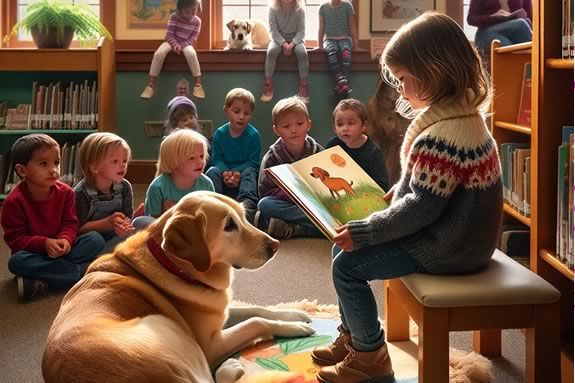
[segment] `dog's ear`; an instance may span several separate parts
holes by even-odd
[[[167,221],[163,231],[163,237],[162,248],[166,251],[174,254],[181,258],[190,262],[198,271],[203,272],[207,271],[211,264],[209,249],[205,238],[206,218],[203,213],[199,212],[193,216],[187,215],[179,215],[173,216]]]
[[[233,32],[233,27],[235,23],[235,22],[234,18],[233,20],[229,21],[226,25],[228,29],[232,32]]]
[[[246,25],[247,33],[249,34],[252,30],[254,26],[253,22],[247,21],[246,20]]]

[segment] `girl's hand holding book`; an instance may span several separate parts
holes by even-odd
[[[353,250],[353,241],[351,237],[351,234],[346,224],[335,229],[338,234],[333,237],[333,241],[335,245],[336,245],[344,251],[349,252]]]

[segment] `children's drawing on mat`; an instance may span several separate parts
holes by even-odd
[[[176,2],[172,0],[129,0],[127,3],[128,8],[127,12],[128,18],[128,28],[133,29],[163,29],[166,27],[170,14],[174,12],[176,8]]]

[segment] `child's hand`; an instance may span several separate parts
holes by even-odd
[[[167,200],[163,203],[163,208],[162,213],[168,210],[176,204],[176,202],[175,201]]]
[[[349,252],[353,250],[353,241],[347,225],[342,226],[335,229],[338,234],[334,236],[333,240],[334,244],[343,250]]]
[[[49,257],[53,258],[57,258],[68,253],[70,250],[70,245],[66,239],[56,239],[50,238],[46,240],[45,245],[46,251]]]
[[[223,174],[223,181],[228,187],[233,188],[237,186],[237,184],[234,180],[234,172],[230,171],[224,171]]]
[[[182,49],[181,45],[177,44],[175,46],[174,44],[173,50],[175,53],[180,54],[181,54],[182,50]]]
[[[144,203],[140,203],[138,207],[134,210],[132,217],[133,218],[134,218],[145,215],[144,214],[144,211],[145,207]]]
[[[115,212],[107,218],[108,225],[110,230],[115,230],[116,227],[121,224],[121,222],[125,219],[125,215],[121,212]]]
[[[123,221],[121,225],[117,225],[114,229],[115,233],[120,237],[125,237],[134,231],[135,229],[132,225],[130,219],[126,217]]]
[[[395,189],[395,184],[383,197],[384,200],[389,203],[393,197]]]

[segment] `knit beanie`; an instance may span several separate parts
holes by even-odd
[[[192,100],[185,96],[176,96],[168,103],[167,107],[168,111],[168,115],[171,116],[174,111],[180,106],[187,105],[192,108],[193,114],[197,116],[197,109],[195,105]]]

